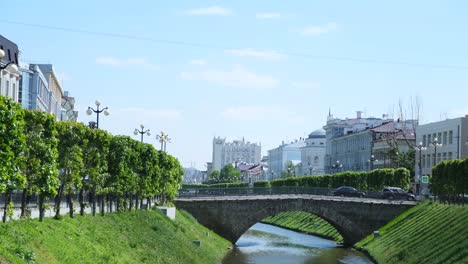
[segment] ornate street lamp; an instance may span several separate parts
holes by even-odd
[[[141,130],[135,129],[134,131],[134,135],[136,135],[140,134],[141,136],[141,143],[143,143],[143,135],[146,134],[148,136],[152,135],[150,133],[150,129],[144,130],[144,126],[142,123],[140,126]]]
[[[336,169],[336,173],[339,172],[340,168],[344,167],[343,166],[338,159],[335,163],[335,164],[332,165],[332,167]]]
[[[97,114],[96,123],[96,124],[94,128],[99,129],[99,114],[103,113],[106,117],[107,116],[111,113],[110,112],[107,107],[100,109],[101,102],[98,100],[95,101],[96,107],[96,109],[92,108],[93,107],[88,107],[87,112],[86,110],[87,115],[92,115],[93,113],[93,112]]]
[[[437,147],[441,147],[442,145],[443,144],[439,143],[438,138],[434,138],[432,142],[431,143],[431,144],[434,148],[434,153],[433,166],[437,165],[436,164],[437,148]]]
[[[162,131],[161,130],[161,134],[160,135],[156,135],[156,139],[161,143],[161,150],[167,151],[166,150],[166,144],[167,142],[171,142],[171,138],[169,138],[169,136]]]
[[[377,160],[373,154],[369,157],[371,158],[368,160],[370,167],[370,171],[372,171],[374,167],[374,162],[377,161],[378,161],[378,158]]]

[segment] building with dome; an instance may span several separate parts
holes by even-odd
[[[325,166],[326,142],[326,137],[325,130],[319,129],[310,133],[305,140],[305,146],[301,148],[301,163],[296,166],[296,172],[298,176],[311,175],[323,175]]]

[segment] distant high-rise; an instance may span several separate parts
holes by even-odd
[[[216,136],[213,140],[213,151],[212,168],[217,170],[221,170],[226,164],[238,162],[238,163],[243,162],[254,164],[259,164],[261,159],[261,144],[246,142],[245,139],[239,140],[235,140],[231,142],[226,142],[226,140]]]

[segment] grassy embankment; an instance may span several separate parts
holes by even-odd
[[[448,205],[426,201],[413,208],[410,209],[396,218],[380,229],[380,237],[376,238],[369,236],[355,245],[357,248],[361,248],[366,251],[379,263],[444,263],[468,263],[468,206]]]
[[[59,263],[165,263],[218,263],[226,253],[226,248],[231,244],[199,224],[188,214],[179,210],[175,221],[170,220],[155,210],[108,214],[104,217],[78,216],[73,219],[66,218],[62,220],[46,219],[41,223],[36,220],[11,221],[0,225],[0,263],[46,263],[50,264]],[[201,240],[201,246],[197,247],[192,240]]]
[[[336,229],[327,222],[321,218],[312,214],[306,212],[298,211],[291,211],[289,212],[285,212],[266,218],[261,221],[264,223],[269,224],[281,227],[300,232],[314,235],[334,240],[341,243],[343,239]]]

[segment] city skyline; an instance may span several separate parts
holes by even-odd
[[[20,59],[23,63],[51,63],[60,77],[63,89],[70,91],[75,98],[80,121],[87,123],[96,117],[86,115],[86,109],[98,99],[111,110],[112,115],[100,119],[100,127],[113,133],[133,136],[133,129],[143,123],[154,134],[144,140],[160,149],[155,135],[162,130],[173,139],[167,146],[168,152],[180,159],[184,167],[194,163],[196,168],[203,169],[206,162],[211,160],[212,137],[219,136],[234,140],[244,137],[249,141],[262,143],[262,155],[281,144],[302,137],[324,126],[330,108],[333,115],[340,118],[353,118],[358,110],[365,111],[365,117],[388,115],[396,119],[399,100],[408,108],[410,99],[418,97],[422,103],[422,124],[462,116],[468,113],[466,102],[468,78],[466,61],[468,38],[463,35],[468,4],[461,2],[452,5],[430,1],[405,2],[405,9],[395,2],[391,4],[373,3],[367,5],[336,2],[289,5],[274,1],[266,8],[259,2],[221,4],[205,1],[162,4],[147,2],[137,6],[116,2],[112,6],[95,2],[65,3],[54,1],[47,7],[42,3],[30,3],[19,11],[13,2],[3,3],[4,14],[0,20],[3,36],[18,44],[21,52]]]

